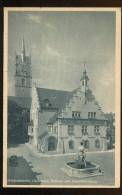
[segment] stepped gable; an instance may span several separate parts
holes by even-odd
[[[78,90],[80,89],[78,88],[74,90],[73,90],[70,95],[66,102],[65,101],[61,108],[50,118],[50,119],[48,123],[49,124],[51,124],[55,122],[59,116],[61,111],[66,107],[66,105],[73,96],[77,91]],[[94,95],[92,94],[92,90],[88,89],[86,92],[86,102],[90,102],[88,103],[93,102],[94,102],[94,103],[97,107],[97,108],[101,113],[101,119],[104,120],[105,120],[105,118],[104,114],[101,109],[101,108],[96,100]],[[81,93],[83,93],[82,91]]]

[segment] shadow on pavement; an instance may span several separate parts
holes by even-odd
[[[33,171],[32,169],[33,167],[31,163],[32,162],[28,162],[22,157],[21,156],[19,157],[15,155],[14,155],[8,158],[8,176],[7,174],[8,185],[33,185],[31,184],[37,185],[41,184],[41,180],[40,182],[37,177],[38,175],[42,175],[42,173],[38,173]]]

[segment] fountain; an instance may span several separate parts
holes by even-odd
[[[64,168],[62,169],[68,176],[72,177],[83,178],[96,176],[104,174],[103,173],[103,172],[100,167],[101,166],[93,162],[91,162],[86,160],[86,155],[83,144],[81,141],[81,146],[79,147],[77,159],[73,161],[66,163]]]

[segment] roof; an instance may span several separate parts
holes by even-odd
[[[58,109],[62,108],[69,99],[72,96],[73,92],[67,91],[58,90],[50,89],[41,88],[37,88],[38,98],[39,96],[40,107],[43,109]]]
[[[93,95],[91,90],[89,88],[86,93],[86,98],[87,102],[91,102],[94,101],[95,105],[99,106],[98,107],[98,110],[102,110],[101,109],[98,103],[95,99],[94,95]],[[65,101],[62,107],[60,107],[60,108],[50,119],[48,122],[48,124],[52,124],[56,121],[59,116],[61,110],[66,104],[66,103]],[[71,98],[77,89],[73,90],[75,91],[70,92],[70,95],[68,100]],[[102,118],[103,120],[107,118],[106,117],[105,118],[103,114]]]
[[[26,98],[22,97],[8,96],[8,101],[15,102],[19,107],[27,109],[30,109],[31,105],[31,98],[28,98],[24,97]]]

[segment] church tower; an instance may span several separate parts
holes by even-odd
[[[31,62],[31,56],[27,56],[26,53],[24,38],[22,40],[22,46],[21,53],[20,55],[16,55],[16,62],[15,67],[16,65],[15,81],[15,95],[16,97],[20,97],[31,98],[31,94],[32,80]]]

